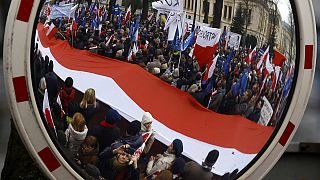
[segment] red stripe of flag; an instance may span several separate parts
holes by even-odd
[[[17,16],[17,20],[23,21],[28,23],[29,19],[31,12],[34,0],[21,0],[20,5]]]
[[[49,170],[51,172],[55,170],[61,166],[61,165],[57,159],[49,148],[50,147],[47,147],[45,148],[39,152],[38,153],[38,154],[42,160]]]
[[[21,77],[17,77],[13,78],[13,83],[15,92],[16,100],[18,103],[21,102],[28,101],[29,97],[28,99],[28,94],[27,89],[25,76],[19,76]]]

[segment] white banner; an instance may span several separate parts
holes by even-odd
[[[228,46],[235,49],[236,50],[238,50],[240,46],[241,39],[241,35],[236,33],[230,32],[228,32],[227,37],[229,39],[228,44]]]
[[[162,12],[166,12],[167,13],[171,12],[182,13],[183,11],[183,0],[158,0],[160,1],[152,2],[152,8]]]
[[[186,32],[191,32],[193,24],[193,20],[187,19],[186,18],[185,23]],[[208,27],[211,25],[209,24],[198,22],[196,20],[195,25],[195,29],[199,29],[203,26]]]
[[[220,40],[221,29],[214,28],[203,26],[200,30],[197,35],[196,44],[201,46],[202,47],[206,47],[208,46],[213,47],[217,42],[218,44],[219,38]]]
[[[261,110],[261,113],[260,118],[258,122],[259,124],[267,126],[273,114],[273,110],[272,107],[270,103],[265,96],[263,97],[264,103],[264,104]]]
[[[76,9],[77,4],[75,7],[73,2],[68,4],[61,5],[57,6],[59,5],[53,5],[52,9],[51,18],[51,19],[55,19],[59,17],[70,17],[68,18],[72,17]]]

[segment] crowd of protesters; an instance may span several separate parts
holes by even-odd
[[[125,129],[125,134],[122,135],[118,124],[123,118],[117,111],[111,108],[107,108],[104,113],[104,119],[95,119],[95,115],[102,112],[102,106],[96,99],[95,90],[91,88],[87,89],[84,94],[78,93],[78,96],[82,96],[82,99],[77,101],[75,97],[77,93],[73,86],[73,79],[69,76],[62,82],[53,71],[53,63],[48,56],[43,57],[36,43],[33,59],[33,72],[34,86],[39,108],[42,109],[47,95],[51,119],[44,111],[44,119],[47,121],[50,134],[55,138],[69,160],[83,172],[86,179],[131,179],[135,180],[144,179],[163,179],[167,180],[174,179],[193,179],[196,177],[206,180],[215,179],[223,179],[227,180],[236,177],[238,170],[226,174],[221,177],[214,175],[211,171],[219,156],[219,151],[215,150],[210,151],[201,165],[193,161],[185,162],[188,160],[182,156],[183,150],[183,142],[179,139],[174,139],[164,152],[160,154],[152,154],[149,152],[154,143],[154,132],[152,128],[153,116],[146,111],[141,119],[130,122]],[[144,147],[141,154],[136,154],[137,150],[141,147],[144,142]],[[144,139],[145,132],[151,134],[148,139]],[[97,124],[91,123],[94,121],[99,123]]]
[[[218,113],[241,115],[254,122],[258,122],[261,115],[261,109],[264,103],[263,96],[267,99],[271,105],[273,110],[273,115],[271,120],[268,125],[275,126],[280,118],[286,102],[286,97],[290,88],[293,69],[288,62],[282,64],[280,76],[274,72],[268,73],[265,69],[265,61],[259,69],[255,67],[267,46],[257,48],[258,53],[251,59],[249,64],[246,60],[250,52],[249,48],[240,47],[237,51],[225,46],[225,37],[221,36],[219,46],[215,55],[219,56],[212,76],[208,79],[204,78],[209,70],[209,66],[199,67],[196,57],[189,56],[192,46],[183,51],[175,51],[172,47],[172,41],[168,41],[168,30],[164,30],[165,22],[152,13],[147,19],[143,19],[138,15],[132,14],[126,22],[125,19],[126,13],[115,6],[110,9],[107,5],[101,6],[85,3],[79,6],[74,18],[58,18],[51,21],[60,30],[56,35],[57,38],[68,40],[71,46],[83,50],[88,50],[104,56],[137,64],[148,71],[171,85],[189,93],[204,106]],[[134,33],[135,26],[138,26],[138,37],[134,37]],[[191,32],[186,32],[184,40]],[[227,68],[225,65],[229,58],[229,62]],[[97,6],[97,10],[93,10],[93,6]],[[76,22],[76,26],[72,25]]]

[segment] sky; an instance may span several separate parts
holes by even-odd
[[[278,8],[279,10],[283,21],[288,22],[289,22],[289,8],[287,8],[291,6],[291,5],[289,1],[290,0],[279,0],[278,4]]]

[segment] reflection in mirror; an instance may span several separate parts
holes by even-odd
[[[36,27],[33,58],[33,80],[36,99],[44,121],[53,138],[72,167],[88,176],[109,178],[128,177],[135,178],[144,177],[153,178],[167,174],[173,174],[184,179],[194,179],[201,174],[205,177],[236,177],[263,149],[274,130],[282,124],[281,118],[287,103],[295,69],[296,53],[296,43],[295,24],[289,0],[203,0],[162,0],[151,2],[144,0],[140,2],[124,1],[68,1],[48,1],[42,5]],[[202,167],[196,173],[192,170],[194,166]]]

